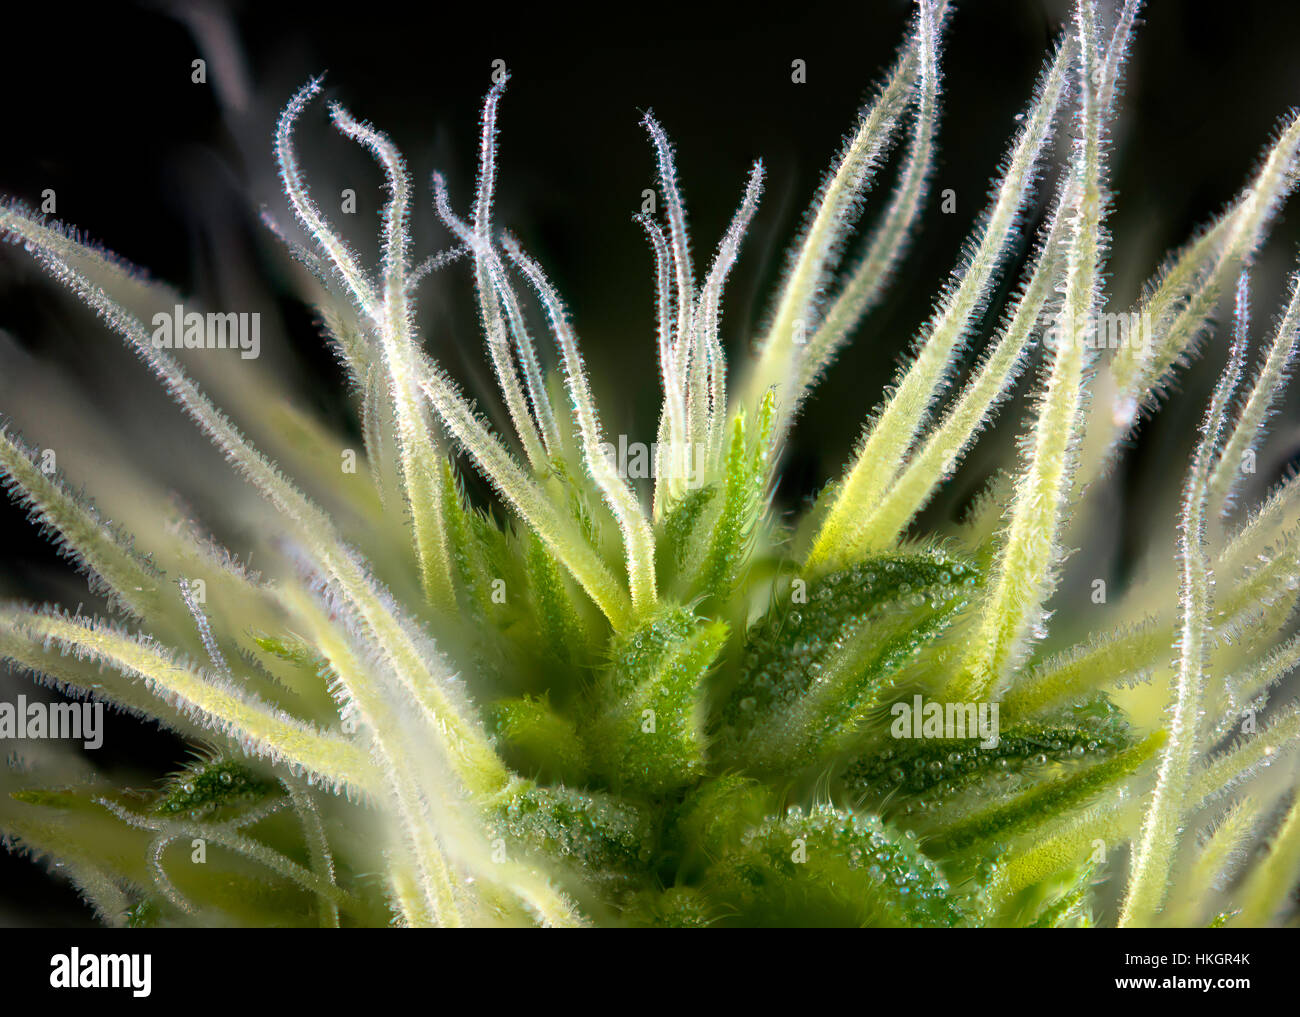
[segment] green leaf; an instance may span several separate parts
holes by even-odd
[[[501,700],[493,705],[490,712],[495,721],[497,734],[518,751],[527,763],[526,770],[533,770],[546,779],[572,782],[584,780],[590,766],[585,747],[573,720],[556,712],[550,705],[547,696],[538,697],[528,696]]]
[[[881,703],[904,668],[947,627],[958,609],[966,603],[979,579],[972,567],[941,550],[878,556],[823,577],[795,579],[788,594],[792,603],[777,601],[749,635],[740,680],[722,710],[723,725],[714,754],[720,762],[758,774],[796,772],[828,755]]]
[[[654,851],[655,833],[650,816],[634,804],[609,793],[537,786],[529,781],[518,780],[493,803],[488,818],[495,827],[493,836],[503,838],[507,856],[515,847],[574,867],[596,887],[624,881],[647,867]]]
[[[692,582],[693,590],[706,597],[727,598],[737,584],[748,556],[763,503],[766,464],[770,455],[775,421],[775,396],[768,392],[759,409],[757,432],[752,439],[748,436],[743,411],[737,413],[732,425],[732,432],[724,469],[722,508],[710,529],[710,540]]]
[[[881,748],[855,760],[846,771],[845,782],[864,801],[877,803],[886,816],[923,796],[937,802],[977,784],[988,787],[991,794],[1050,764],[1103,759],[1130,745],[1132,737],[1119,711],[1103,699],[1069,711],[1063,717],[1047,722],[1021,724],[1002,731],[996,746],[985,747],[973,739],[903,739],[887,741]]]
[[[569,666],[585,666],[589,661],[593,639],[583,606],[588,602],[561,571],[560,566],[539,538],[531,533],[525,536],[525,564],[533,616],[544,652]]]
[[[937,830],[926,839],[927,849],[939,857],[993,841],[1003,841],[1029,834],[1069,811],[1082,808],[1108,789],[1116,786],[1154,756],[1167,739],[1165,731],[1156,731],[1140,742],[1100,762],[1078,769],[1059,778],[1043,781],[1018,794],[999,801],[967,818],[954,822],[945,822],[941,817]]]
[[[759,925],[798,925],[821,924],[898,927],[951,927],[964,923],[965,916],[959,902],[937,865],[918,848],[913,837],[892,831],[875,816],[821,805],[808,813],[793,808],[784,818],[769,818],[744,836],[742,843],[723,856],[709,874],[705,887],[724,907],[725,921]]]
[[[632,789],[649,794],[660,794],[696,780],[704,772],[704,705],[702,688],[705,676],[716,661],[729,633],[725,622],[700,620],[687,608],[669,607],[632,633],[616,638],[611,648],[611,663],[596,690],[590,719],[582,726],[599,770],[615,787]]]
[[[171,777],[153,809],[161,815],[186,813],[192,818],[223,816],[244,806],[279,796],[283,791],[276,783],[267,780],[242,763],[232,760],[218,758],[211,760],[200,760]]]

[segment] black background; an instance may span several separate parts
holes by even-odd
[[[407,155],[423,198],[413,226],[418,255],[447,244],[428,204],[428,172],[444,170],[459,208],[467,208],[473,183],[478,108],[494,59],[505,59],[513,77],[502,111],[499,219],[542,259],[571,306],[611,432],[649,433],[656,409],[650,257],[632,217],[654,171],[639,112],[652,106],[675,142],[698,261],[705,262],[730,217],[752,158],[768,163],[768,190],[730,286],[724,334],[734,361],[759,328],[790,237],[859,107],[895,51],[912,8],[905,0],[851,3],[668,7],[646,4],[567,8],[552,5],[237,3],[226,5],[248,64],[251,102],[240,115],[222,115],[210,58],[208,86],[190,83],[191,60],[203,54],[175,8],[157,4],[11,4],[4,15],[0,192],[38,203],[44,187],[57,190],[59,216],[186,292],[204,292],[235,257],[252,257],[286,319],[300,395],[348,428],[335,366],[267,254],[252,244],[259,227],[250,193],[287,222],[275,185],[270,143],[277,111],[309,76],[327,70],[326,93],[390,134]],[[1112,305],[1126,307],[1167,250],[1222,206],[1244,182],[1281,116],[1300,99],[1300,5],[1257,0],[1221,4],[1157,0],[1139,29],[1114,144]],[[983,205],[984,194],[1049,46],[1069,12],[1062,0],[963,0],[945,43],[940,157],[922,230],[894,293],[865,326],[804,417],[780,494],[788,507],[834,474]],[[61,301],[8,249],[0,257],[0,329],[37,356],[61,360],[101,399],[149,384],[143,374],[120,383],[93,346],[116,344],[110,333],[50,313]],[[481,394],[487,379],[466,272],[462,265],[443,278],[422,319],[431,350]],[[319,102],[303,121],[302,159],[322,195],[355,186],[363,213],[379,212],[380,178],[363,154],[331,132]],[[0,921],[83,922],[89,919],[71,892],[54,890],[30,863],[0,854]],[[0,531],[10,536],[2,592],[41,596],[60,564],[12,506],[0,507]],[[1260,322],[1279,306],[1298,237],[1293,214],[1277,227],[1255,283]],[[1185,452],[1185,432],[1149,427],[1125,474],[1128,505],[1140,510],[1148,465]],[[1296,452],[1294,398],[1265,469],[1275,476]],[[181,758],[179,746],[141,734],[134,750],[153,752],[161,769]],[[373,256],[372,220],[360,214],[349,225],[353,242]],[[941,216],[935,195],[945,187],[957,192],[958,213]],[[791,84],[790,63],[807,60],[807,84]],[[1210,374],[1193,372],[1188,390],[1204,394]],[[957,501],[973,491],[978,475],[955,486]]]

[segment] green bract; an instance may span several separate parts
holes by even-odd
[[[260,436],[257,447],[195,382],[197,354],[160,347],[147,323],[179,297],[14,201],[0,205],[0,229],[119,334],[236,471],[196,514],[213,525],[253,519],[255,573],[147,484],[113,483],[119,462],[69,481],[9,424],[0,427],[0,467],[10,492],[90,580],[100,615],[16,604],[0,607],[0,656],[53,688],[152,718],[192,742],[199,758],[151,787],[126,788],[57,741],[21,741],[0,776],[0,830],[13,847],[51,861],[109,924],[976,925],[1293,923],[1300,843],[1294,752],[1300,744],[1300,710],[1269,698],[1300,660],[1291,624],[1300,585],[1300,485],[1292,478],[1236,522],[1238,488],[1293,364],[1300,324],[1300,275],[1250,374],[1248,269],[1297,179],[1300,117],[1287,120],[1239,196],[1150,280],[1120,345],[1101,341],[1108,246],[1107,132],[1139,3],[1126,0],[1109,26],[1086,0],[1046,62],[981,216],[887,395],[870,415],[851,460],[801,519],[780,518],[769,505],[804,399],[893,279],[924,207],[934,158],[948,2],[920,0],[906,42],[815,196],[754,357],[731,385],[722,340],[723,292],[764,187],[757,163],[709,266],[695,266],[670,140],[647,114],[664,217],[640,216],[653,258],[663,410],[629,470],[626,437],[604,431],[570,313],[541,265],[493,222],[500,80],[484,103],[478,187],[467,215],[435,174],[433,203],[456,246],[413,266],[407,223],[417,191],[393,142],[334,103],[334,126],[373,154],[388,184],[379,267],[365,266],[311,197],[293,138],[321,85],[310,81],[285,108],[275,139],[282,184],[306,242],[285,237],[302,286],[347,374],[365,449],[294,408],[238,357],[237,415]],[[1224,289],[1236,283],[1236,333],[1182,482],[1180,509],[1126,588],[1088,604],[1093,632],[1070,645],[1048,623],[1074,605],[1058,580],[1109,466],[1205,336]],[[423,276],[460,260],[470,265],[489,356],[513,433],[496,433],[424,346],[414,324],[414,293]],[[917,533],[915,520],[1026,375],[1034,407],[1021,441],[968,519],[947,533]],[[858,254],[847,254],[865,192],[897,141],[899,174]],[[1008,288],[1009,264],[1041,197],[1045,206],[1020,286]],[[461,482],[469,469],[489,483],[497,503],[476,505]],[[994,336],[963,377],[969,343],[988,320]],[[1061,166],[1049,157],[1058,132],[1073,140]]]

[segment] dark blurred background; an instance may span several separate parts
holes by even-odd
[[[350,428],[336,367],[258,235],[257,203],[289,222],[275,182],[271,143],[276,113],[307,78],[327,70],[326,93],[390,134],[407,155],[421,197],[413,225],[417,258],[448,244],[429,207],[428,173],[447,173],[456,205],[467,212],[472,192],[479,105],[495,59],[505,60],[513,79],[502,109],[498,223],[515,231],[552,274],[572,310],[611,432],[650,437],[657,408],[650,256],[633,216],[655,172],[639,113],[652,106],[676,144],[697,262],[706,265],[740,195],[750,161],[761,156],[768,166],[768,190],[729,287],[723,334],[734,364],[759,331],[788,243],[863,100],[893,57],[913,7],[909,0],[869,0],[853,4],[583,6],[581,14],[554,5],[462,4],[15,4],[6,9],[0,87],[5,109],[0,191],[38,205],[45,187],[57,191],[59,217],[188,293],[203,292],[241,263],[265,280],[287,325],[299,397]],[[1300,5],[1248,0],[1229,5],[1161,0],[1150,5],[1138,30],[1113,149],[1111,309],[1126,309],[1166,252],[1241,188],[1283,114],[1300,100],[1294,41],[1300,37]],[[959,0],[944,45],[939,159],[921,231],[892,294],[867,322],[800,422],[779,499],[790,508],[836,473],[984,204],[986,192],[1047,51],[1070,14],[1066,0]],[[0,260],[0,328],[36,356],[61,359],[107,393],[120,391],[84,345],[117,341],[50,322],[57,298],[7,253]],[[367,156],[332,132],[319,102],[300,127],[302,162],[328,213],[341,186],[356,188],[360,214],[340,221],[359,250],[373,258],[382,180]],[[467,272],[461,264],[426,288],[422,324],[432,352],[482,396],[489,385]],[[84,923],[90,918],[70,890],[50,884],[32,863],[0,853],[0,922]],[[0,506],[0,531],[8,536],[3,586],[39,598],[63,566],[11,505]],[[1280,305],[1299,237],[1294,214],[1279,222],[1255,277],[1257,335]],[[1186,454],[1186,419],[1147,428],[1123,475],[1127,507],[1141,511],[1147,466]],[[1294,396],[1261,464],[1262,483],[1285,469],[1299,447]],[[181,747],[140,728],[133,748],[164,770],[184,756]],[[979,460],[937,512],[958,506],[982,480]],[[1207,392],[1213,369],[1188,376],[1189,395]],[[937,194],[954,189],[958,212],[940,215]],[[206,58],[208,84],[191,83],[191,61]],[[807,61],[807,84],[790,81],[794,59]],[[135,367],[121,393],[150,384]],[[1003,414],[1003,428],[1015,429],[1022,415],[1016,405]],[[877,178],[877,195],[893,184],[892,164]]]

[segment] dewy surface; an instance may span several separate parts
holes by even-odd
[[[16,198],[0,204],[0,234],[88,307],[140,360],[229,467],[205,483],[221,496],[184,509],[110,458],[89,475],[64,476],[52,451],[23,439],[18,417],[0,425],[0,467],[9,493],[90,582],[93,609],[9,602],[0,608],[0,656],[52,690],[154,719],[195,746],[194,761],[146,789],[51,734],[86,716],[36,702],[0,712],[0,830],[10,848],[48,862],[112,925],[865,925],[920,926],[1262,925],[1292,923],[1300,864],[1299,709],[1274,695],[1300,661],[1300,498],[1292,478],[1252,506],[1240,496],[1292,368],[1300,326],[1300,273],[1271,327],[1252,325],[1249,280],[1274,218],[1297,182],[1300,116],[1285,117],[1237,196],[1154,273],[1135,306],[1110,314],[1111,132],[1140,3],[1078,0],[1023,107],[980,218],[845,464],[797,519],[774,512],[771,500],[810,394],[891,287],[931,204],[952,3],[918,0],[905,38],[814,194],[750,358],[728,373],[726,293],[771,175],[756,161],[710,259],[694,245],[668,124],[643,114],[656,198],[638,217],[654,265],[644,293],[657,314],[658,432],[633,437],[610,430],[566,299],[538,255],[497,224],[498,128],[509,74],[500,66],[482,108],[477,186],[470,202],[441,173],[416,181],[391,137],[332,102],[333,127],[372,156],[387,186],[375,265],[345,239],[296,144],[300,127],[323,113],[321,79],[306,82],[282,111],[273,151],[293,224],[267,217],[346,377],[365,447],[284,401],[244,366],[270,340],[245,318],[188,301]],[[1196,354],[1224,364],[1169,500],[1176,554],[1153,542],[1123,589],[1091,586],[1101,623],[1063,618],[1063,567],[1129,439]],[[417,287],[431,272],[468,276],[504,412],[492,423],[434,356],[416,324]],[[1021,385],[1031,408],[1018,440],[962,525],[928,533],[917,519]],[[434,209],[453,246],[417,260],[409,224],[418,201]],[[1236,288],[1231,343],[1212,324],[1224,290]],[[243,394],[228,417],[198,378]],[[234,529],[253,542],[240,556],[212,535]],[[866,198],[891,157],[897,182]],[[994,323],[990,344],[972,352],[981,322]]]

